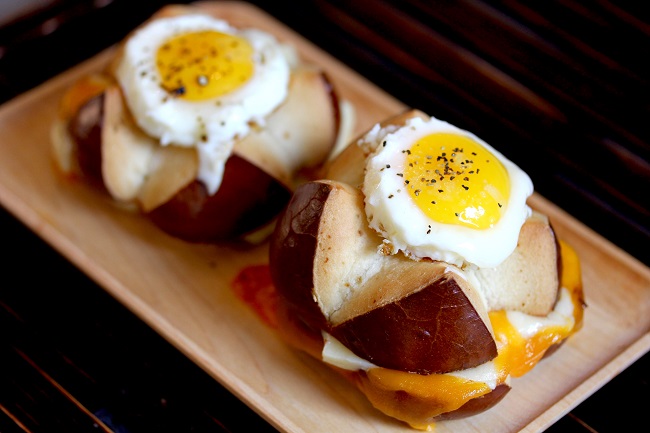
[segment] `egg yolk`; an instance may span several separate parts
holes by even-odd
[[[432,220],[440,223],[460,225],[477,229],[491,228],[498,221],[504,210],[509,198],[510,185],[507,170],[495,155],[476,141],[468,137],[451,133],[433,133],[417,141],[406,153],[406,161],[403,177],[408,191],[415,204]]]
[[[244,39],[236,36],[215,31],[202,31],[180,35],[167,40],[158,50],[156,60],[159,74],[162,79],[162,87],[173,96],[192,101],[201,101],[221,96],[235,90],[251,78],[254,68],[252,57],[253,47]]]

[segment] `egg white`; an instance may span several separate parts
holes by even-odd
[[[365,199],[365,210],[371,227],[386,239],[381,251],[402,252],[415,259],[427,258],[444,261],[461,267],[469,264],[479,267],[495,267],[507,258],[515,249],[522,225],[532,212],[525,202],[533,191],[532,181],[526,173],[492,147],[474,135],[446,122],[433,118],[427,121],[420,118],[412,118],[401,128],[382,129],[377,126],[359,141],[359,145],[376,149],[368,157],[363,188]],[[395,176],[394,172],[405,172],[406,152],[418,140],[430,134],[439,132],[459,134],[476,141],[490,151],[506,168],[510,182],[510,195],[500,219],[489,228],[475,229],[459,225],[439,223],[429,218],[411,199],[401,177]],[[390,171],[384,169],[388,165],[392,167]]]
[[[198,179],[204,183],[211,194],[220,187],[225,162],[231,152],[235,140],[246,135],[253,125],[263,125],[265,117],[284,101],[287,96],[291,70],[291,59],[286,46],[279,44],[273,36],[255,29],[238,30],[232,27],[226,22],[206,15],[182,15],[174,17],[156,19],[139,29],[126,41],[121,59],[115,70],[117,79],[122,87],[127,104],[137,123],[145,132],[159,140],[161,145],[173,145],[197,148],[199,158],[199,168]],[[185,33],[211,30],[242,37],[250,43],[254,51],[254,73],[250,80],[235,90],[219,97],[202,101],[188,101],[170,96],[161,86],[162,80],[156,68],[156,55],[158,48],[171,38]]]

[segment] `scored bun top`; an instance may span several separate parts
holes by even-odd
[[[546,315],[553,308],[558,292],[557,265],[558,258],[553,230],[539,230],[545,219],[532,219],[524,225],[517,255],[494,270],[499,276],[498,280],[491,281],[484,273],[471,278],[457,267],[442,262],[426,260],[415,261],[403,255],[386,255],[378,252],[382,239],[367,226],[363,209],[363,195],[359,189],[334,181],[317,181],[298,188],[279,222],[271,241],[270,258],[272,276],[279,292],[311,328],[326,330],[362,358],[384,367],[427,374],[454,371],[481,365],[498,355],[487,312],[506,307],[529,314]],[[532,278],[523,280],[519,275],[529,272]],[[539,244],[546,245],[543,254],[538,248]]]
[[[347,141],[349,109],[342,111],[335,86],[321,67],[302,60],[292,46],[259,29],[239,27],[226,22],[211,7],[198,3],[190,6],[171,5],[163,8],[128,35],[115,51],[107,68],[80,79],[67,89],[52,129],[52,147],[57,165],[65,174],[78,175],[98,186],[123,207],[141,211],[167,233],[191,242],[214,242],[232,239],[242,239],[256,243],[266,236],[277,214],[286,203],[292,190],[321,167],[338,141]]]

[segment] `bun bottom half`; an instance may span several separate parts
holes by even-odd
[[[328,364],[328,366],[342,376],[364,394],[372,406],[388,416],[402,421],[419,430],[430,430],[436,421],[462,418],[482,412],[492,407],[502,400],[510,389],[508,385],[502,384],[491,390],[464,401],[472,391],[468,388],[465,393],[459,393],[452,389],[450,393],[426,392],[426,376],[378,368],[376,372],[361,370],[347,370]],[[320,331],[309,328],[287,305],[279,302],[274,321],[281,338],[289,345],[310,355],[321,361],[324,342]],[[403,389],[383,386],[375,373],[382,371],[398,375],[409,380],[414,388],[418,388],[425,392],[409,392]]]

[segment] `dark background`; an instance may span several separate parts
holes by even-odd
[[[650,18],[643,2],[621,1],[371,1],[251,1],[403,102],[469,130],[494,145],[531,175],[536,191],[645,264],[650,264],[649,186],[650,172],[650,112],[649,99]],[[270,427],[20,223],[0,207],[0,227],[4,248],[0,297],[0,431],[101,431],[94,417],[118,432],[273,431]],[[59,0],[0,23],[0,102],[5,102],[109,47],[167,2],[150,0]],[[645,421],[641,407],[648,407],[650,361],[646,355],[558,422],[549,431],[624,431]],[[57,383],[73,395],[61,393]]]

